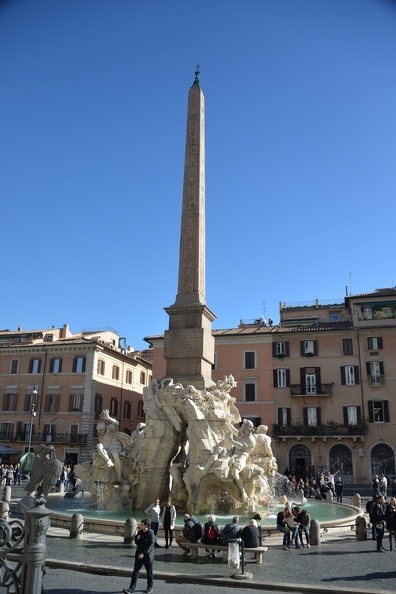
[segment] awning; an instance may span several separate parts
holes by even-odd
[[[11,455],[20,454],[21,452],[21,450],[17,450],[11,447],[3,446],[0,445],[0,456]]]

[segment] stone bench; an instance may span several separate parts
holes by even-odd
[[[228,562],[228,545],[223,545],[217,544],[213,546],[199,542],[194,543],[186,542],[182,545],[192,549],[191,556],[193,558],[197,558],[199,554],[199,549],[208,549],[218,551],[222,551],[222,557],[224,562]],[[252,548],[244,547],[244,553],[253,553],[255,556],[255,560],[257,564],[262,564],[263,560],[263,555],[268,549],[268,547],[261,546]]]

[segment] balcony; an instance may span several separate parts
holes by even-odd
[[[357,425],[345,425],[332,422],[315,426],[299,425],[301,424],[294,425],[282,426],[275,424],[273,426],[273,437],[276,439],[286,437],[292,437],[296,438],[303,437],[317,437],[328,436],[339,437],[358,436],[362,437],[367,434],[368,430],[367,422],[362,421]]]
[[[57,433],[48,434],[38,433],[32,433],[32,443],[51,443],[79,445],[86,445],[88,434],[77,434],[73,433],[69,434]],[[16,441],[29,443],[29,436],[15,432],[4,431],[0,432],[0,441],[4,441],[11,442]]]
[[[333,383],[327,383],[323,384],[319,384],[314,386],[305,384],[290,384],[290,394],[293,398],[293,396],[332,396]]]

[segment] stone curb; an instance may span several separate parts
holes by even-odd
[[[236,580],[228,576],[208,577],[188,574],[155,571],[155,580],[166,580],[183,583],[193,583],[205,585],[220,586],[234,588],[246,588],[258,590],[266,590],[273,591],[320,594],[328,594],[329,587],[315,584],[309,585],[281,582],[283,583],[252,580]],[[46,559],[46,567],[56,569],[63,569],[95,574],[130,578],[131,572],[131,568],[125,569],[125,568],[103,565],[98,565],[52,559]],[[355,588],[341,587],[337,586],[337,594],[390,594],[389,590],[368,589],[360,590]],[[144,578],[145,573],[143,570],[141,574]]]

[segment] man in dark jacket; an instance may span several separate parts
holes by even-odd
[[[228,545],[228,540],[238,539],[240,536],[241,529],[238,524],[239,520],[239,516],[234,516],[231,523],[225,525],[220,537],[220,541],[222,545]]]
[[[385,552],[386,549],[383,548],[382,543],[385,527],[386,512],[384,502],[384,497],[381,495],[377,497],[377,500],[373,507],[372,512],[373,524],[375,524],[376,528],[377,552]]]
[[[192,548],[188,547],[188,542],[197,542],[202,536],[202,527],[195,517],[188,514],[184,514],[184,522],[183,535],[176,538],[176,542],[184,551],[183,555],[186,556],[191,553],[191,549]]]
[[[140,528],[135,537],[135,542],[137,546],[135,554],[135,562],[133,572],[131,578],[131,583],[129,589],[124,589],[122,594],[129,594],[135,592],[136,586],[140,571],[143,565],[145,566],[147,577],[147,589],[143,592],[150,593],[153,591],[153,567],[154,555],[155,537],[154,533],[150,528],[150,519],[143,519],[140,524]]]

